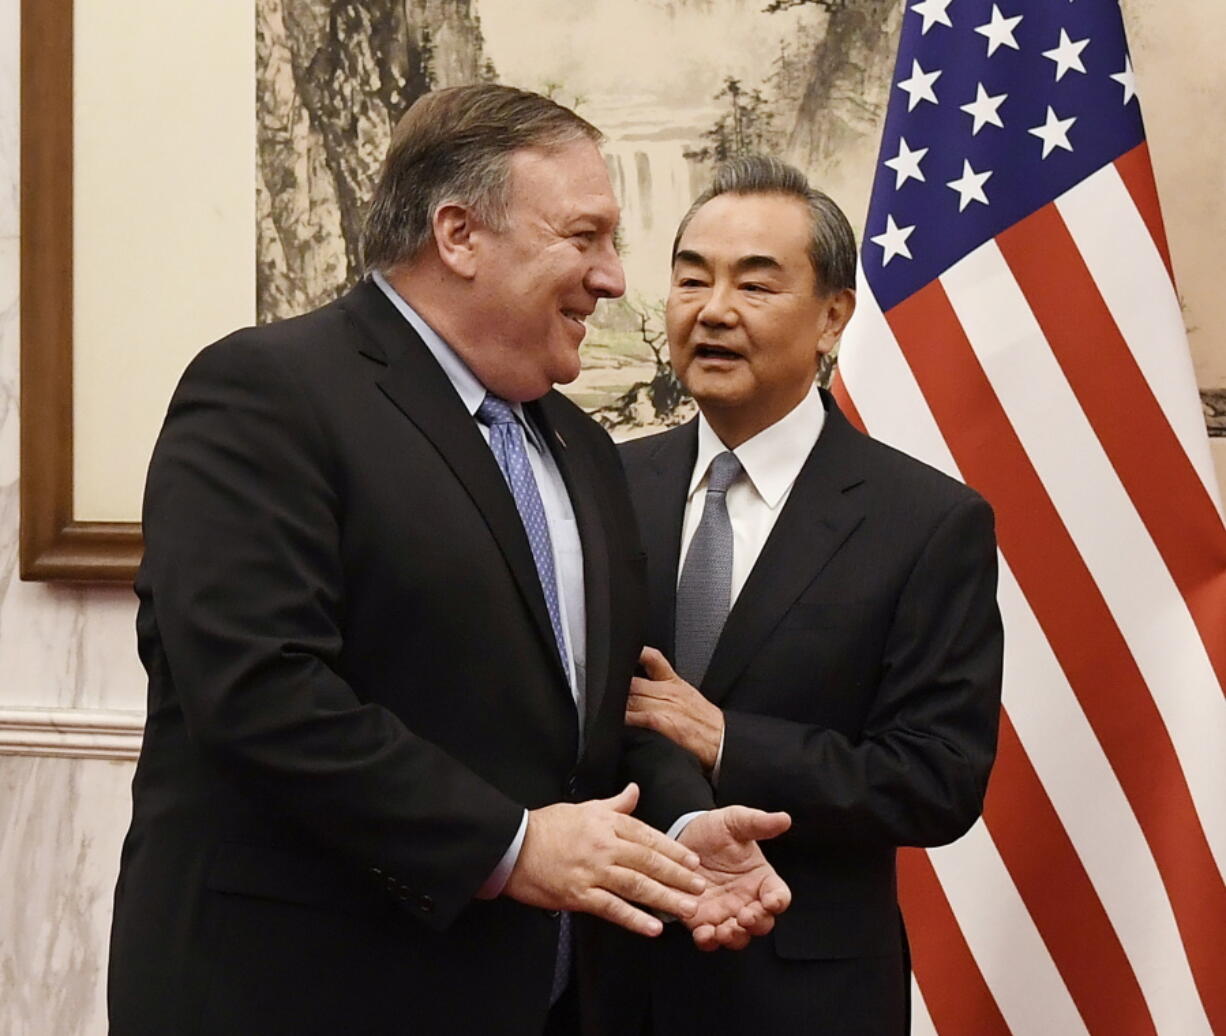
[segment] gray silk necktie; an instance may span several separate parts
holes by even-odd
[[[733,554],[733,534],[726,504],[726,491],[744,469],[733,452],[725,451],[714,458],[710,467],[703,513],[685,559],[677,590],[675,625],[675,667],[678,674],[695,687],[700,686],[730,609]]]

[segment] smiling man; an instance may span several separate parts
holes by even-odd
[[[335,303],[291,321],[238,332],[202,351],[174,395],[149,471],[144,514],[146,553],[137,581],[139,649],[149,675],[149,712],[116,895],[109,990],[113,1034],[576,1033],[592,969],[588,947],[600,919],[651,937],[663,927],[648,907],[682,917],[705,943],[725,924],[760,928],[783,902],[755,898],[773,874],[753,840],[785,829],[788,819],[744,808],[710,811],[686,827],[684,847],[631,816],[638,789],[619,784],[625,698],[642,642],[643,558],[618,457],[606,434],[551,387],[576,378],[585,317],[624,288],[613,239],[619,214],[592,126],[548,98],[489,84],[438,91],[421,98],[397,125],[362,242],[369,276]],[[731,856],[745,864],[737,874],[712,865]]]
[[[762,1033],[899,1036],[908,1031],[908,959],[895,888],[896,847],[937,845],[959,837],[978,817],[995,748],[1002,652],[992,513],[976,492],[857,432],[815,382],[820,359],[834,347],[854,308],[855,244],[846,217],[796,170],[774,159],[751,156],[725,165],[683,220],[675,242],[666,325],[674,370],[699,405],[700,415],[687,425],[621,447],[649,560],[650,618],[643,676],[633,682],[627,713],[638,766],[676,775],[662,760],[677,753],[691,763],[686,781],[644,782],[641,813],[665,829],[682,810],[731,802],[790,813],[792,830],[763,848],[794,897],[770,935],[737,954],[700,955],[681,932],[669,931],[643,958],[654,1033],[672,1036]],[[737,920],[728,920],[723,935],[735,940]]]

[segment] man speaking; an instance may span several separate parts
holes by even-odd
[[[612,242],[618,216],[594,129],[565,108],[531,93],[490,85],[443,90],[420,99],[397,127],[364,231],[369,277],[334,304],[294,320],[236,333],[200,353],[178,385],[150,466],[144,512],[146,553],[137,581],[139,651],[149,675],[149,713],[116,896],[108,996],[113,1033],[540,1033],[578,1030],[593,915],[647,936],[662,929],[649,907],[682,917],[708,934],[728,920],[752,926],[786,905],[786,890],[769,872],[746,902],[745,882],[700,865],[711,855],[740,854],[768,872],[752,839],[785,829],[788,819],[743,809],[706,813],[685,830],[693,852],[631,817],[638,789],[618,784],[626,693],[642,641],[643,558],[616,452],[603,432],[550,387],[576,377],[585,320],[600,299],[621,295],[624,277]]]
[[[819,361],[835,344],[854,308],[855,246],[844,215],[796,170],[772,158],[744,158],[725,165],[682,222],[674,248],[667,326],[672,365],[700,407],[700,417],[678,429],[623,445],[623,456],[649,559],[651,608],[644,678],[634,680],[626,720],[643,730],[635,754],[660,760],[672,750],[692,763],[687,785],[645,783],[643,810],[661,828],[695,802],[736,802],[790,813],[794,826],[765,850],[794,899],[770,935],[737,954],[702,955],[671,930],[649,954],[653,1030],[662,1036],[777,1033],[883,1036],[907,1032],[908,961],[895,890],[895,849],[951,842],[978,817],[995,748],[1002,656],[992,513],[976,492],[856,431],[815,383]],[[736,919],[727,920],[724,942],[736,941]]]

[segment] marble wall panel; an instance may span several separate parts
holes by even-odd
[[[112,899],[121,843],[130,815],[129,787],[134,764],[113,761],[0,756],[0,913],[0,1031],[8,1036],[49,1036],[56,1033],[92,1036],[105,1033],[105,968]]]

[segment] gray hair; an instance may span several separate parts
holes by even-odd
[[[434,216],[440,206],[450,202],[469,207],[481,221],[497,230],[505,229],[510,201],[509,164],[512,153],[525,148],[553,149],[584,140],[598,143],[603,137],[596,128],[569,109],[541,95],[497,84],[477,84],[440,89],[421,96],[395,126],[384,166],[367,211],[361,241],[364,271],[384,270],[415,257],[432,238]]]
[[[695,213],[710,200],[722,194],[780,194],[797,198],[806,204],[811,218],[809,257],[816,275],[818,290],[832,294],[855,287],[856,269],[856,247],[854,234],[844,213],[828,195],[810,185],[801,171],[777,158],[763,155],[747,155],[724,162],[716,170],[712,184],[694,201],[682,219],[673,242],[671,259],[675,261],[681,238]]]

